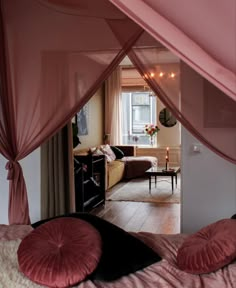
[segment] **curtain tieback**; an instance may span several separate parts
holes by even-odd
[[[9,160],[6,164],[5,169],[8,170],[7,179],[8,180],[13,180],[14,176],[15,168],[20,164],[16,161],[13,161]]]

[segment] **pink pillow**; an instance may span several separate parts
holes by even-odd
[[[225,219],[216,222],[201,229],[201,230],[187,238],[179,249],[177,255],[177,263],[180,269],[190,273],[197,274],[208,273],[213,272],[219,269],[233,261],[236,257],[236,221],[232,219]]]
[[[102,250],[102,241],[99,233],[92,225],[85,221],[69,217],[64,218],[58,218],[50,221],[38,227],[23,239],[18,249],[18,260],[20,271],[31,280],[39,284],[51,287],[69,287],[78,283],[85,279],[90,274],[94,271],[98,264]]]
[[[101,151],[106,155],[104,156],[108,156],[107,158],[108,162],[114,161],[116,159],[116,155],[115,154],[111,148],[110,145],[106,144],[107,145],[101,145],[100,150],[101,148]]]

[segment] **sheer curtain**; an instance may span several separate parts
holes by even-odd
[[[7,164],[9,184],[9,224],[26,224],[30,222],[26,187],[21,167],[18,161],[26,156],[60,130],[89,99],[120,62],[128,52],[132,61],[154,91],[185,127],[215,152],[229,161],[236,163],[236,111],[236,65],[235,0],[228,0],[227,5],[221,0],[183,1],[181,6],[173,0],[164,1],[158,0],[132,0],[128,1],[120,0],[88,0],[72,1],[50,0],[0,0],[0,153],[9,160]],[[189,98],[181,99],[181,89],[174,87],[170,88],[164,78],[161,82],[157,72],[162,70],[160,60],[160,42],[186,62],[180,69],[193,68],[192,78],[199,80],[199,87],[189,85]],[[200,23],[197,11],[201,11]],[[212,82],[218,89],[208,82],[203,77]],[[151,34],[143,33],[143,28]],[[118,10],[112,3],[118,4]],[[195,90],[199,91],[197,98]],[[134,21],[127,17],[127,13]],[[178,76],[174,79],[182,79]]]
[[[119,65],[111,74],[107,80],[105,82],[105,135],[108,135],[109,144],[113,145],[117,145],[121,144],[121,136],[122,134],[121,129],[122,125],[121,108],[121,68]]]
[[[23,173],[18,161],[25,157],[63,127],[97,90],[101,84],[108,76],[122,59],[131,45],[141,33],[142,29],[136,25],[111,4],[107,1],[94,1],[93,7],[85,5],[85,9],[78,9],[74,14],[64,6],[49,1],[25,0],[20,1],[12,0],[1,0],[0,5],[0,84],[0,153],[9,160],[7,164],[9,184],[9,224],[30,224],[27,194]],[[122,42],[118,41],[113,30],[113,25],[116,29],[126,27],[123,33]],[[104,15],[108,15],[107,20]]]
[[[236,115],[236,102],[230,97],[217,88],[185,63],[178,61],[174,70],[170,70],[165,63],[160,63],[156,64],[156,60],[163,50],[163,48],[153,48],[158,46],[155,39],[145,32],[134,45],[129,53],[129,57],[152,89],[160,99],[172,112],[185,128],[187,128],[192,134],[213,151],[222,157],[231,162],[236,164],[236,119],[234,115]],[[181,81],[186,81],[181,76],[181,72],[184,68],[185,73],[190,75],[192,80],[188,82],[188,89],[187,97],[183,99],[181,92]],[[143,45],[143,43],[149,43],[149,47]]]
[[[132,19],[157,40],[161,42],[164,46],[177,55],[187,64],[204,77],[229,96],[236,102],[236,26],[236,0],[231,0],[226,1],[218,0],[200,0],[196,1],[182,0],[179,6],[179,1],[175,0],[161,1],[163,0],[108,0],[112,3]]]

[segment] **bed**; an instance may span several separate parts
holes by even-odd
[[[179,269],[176,260],[178,250],[189,235],[182,234],[170,235],[154,234],[145,232],[131,233],[131,235],[140,240],[155,251],[163,259],[142,269],[113,281],[109,282],[88,279],[72,287],[85,288],[121,288],[125,287],[129,288],[152,288],[156,287],[161,288],[166,288],[170,287],[177,288],[187,287],[190,288],[198,288],[202,287],[213,288],[223,288],[236,287],[236,261],[232,261],[221,269],[211,273],[197,275],[185,272]],[[45,287],[33,282],[25,276],[19,269],[17,254],[18,247],[25,237],[31,233],[34,229],[29,225],[0,225],[0,287],[5,287],[9,288],[14,287]]]

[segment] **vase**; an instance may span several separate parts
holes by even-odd
[[[153,148],[154,144],[154,140],[153,136],[150,136],[150,144]]]

